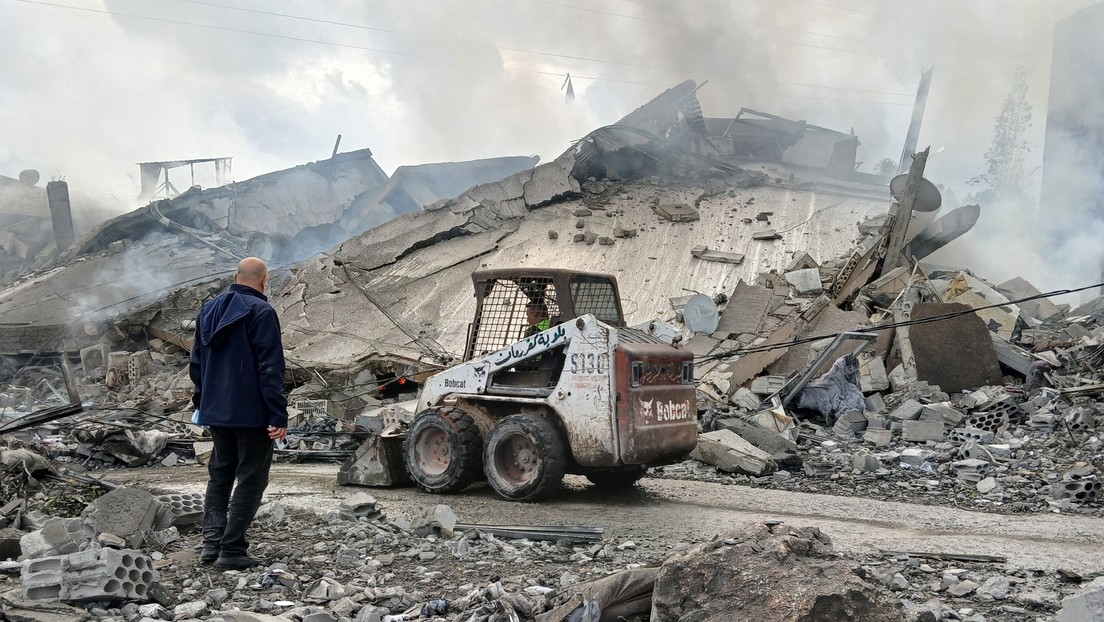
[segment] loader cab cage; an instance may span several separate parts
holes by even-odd
[[[475,289],[476,304],[475,317],[469,328],[465,360],[493,352],[517,342],[531,335],[581,315],[592,314],[601,321],[617,327],[625,326],[615,278],[609,275],[577,272],[571,270],[505,269],[474,272],[472,276]]]

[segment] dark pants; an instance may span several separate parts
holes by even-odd
[[[211,426],[210,430],[215,448],[209,462],[209,480],[206,492],[204,526],[204,544],[220,547],[223,554],[234,555],[244,554],[248,547],[245,533],[257,511],[268,483],[274,445],[265,428],[232,428]]]

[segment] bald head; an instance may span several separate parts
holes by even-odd
[[[247,286],[263,293],[267,284],[268,274],[267,267],[263,260],[256,257],[249,257],[242,260],[239,264],[235,277],[235,283]]]

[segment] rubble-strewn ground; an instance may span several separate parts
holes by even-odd
[[[889,587],[896,597],[959,616],[942,619],[1046,620],[1056,612],[1062,598],[1079,589],[1060,575],[1089,577],[1099,569],[1104,547],[1101,518],[1048,515],[1005,516],[950,509],[705,483],[647,479],[634,490],[612,495],[587,486],[581,478],[570,478],[563,491],[544,504],[520,504],[503,501],[481,486],[456,496],[433,496],[410,489],[371,489],[387,519],[413,518],[435,504],[446,501],[464,523],[602,525],[605,529],[602,543],[561,544],[497,539],[413,536],[385,523],[345,521],[338,516],[341,501],[366,489],[334,485],[334,465],[277,464],[267,498],[271,501],[251,533],[257,552],[276,564],[254,571],[223,571],[199,563],[192,547],[199,541],[195,532],[168,546],[150,548],[163,585],[182,603],[206,601],[206,609],[184,607],[174,618],[209,617],[217,610],[234,608],[272,614],[298,612],[302,606],[326,607],[334,616],[355,618],[365,605],[382,605],[395,614],[440,598],[454,603],[473,592],[519,592],[534,586],[554,588],[636,565],[654,563],[747,523],[780,521],[793,528],[820,527],[863,576]],[[109,479],[162,492],[195,492],[203,490],[206,472],[200,466],[114,471]],[[984,554],[1008,557],[1008,563],[948,561],[878,553],[882,550],[939,554]],[[125,612],[92,608],[97,618],[131,619],[136,607]],[[950,590],[960,583],[969,591],[956,597]],[[0,586],[17,587],[17,579],[6,578]]]

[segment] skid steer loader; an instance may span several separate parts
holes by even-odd
[[[626,327],[615,278],[609,275],[557,269],[504,269],[473,272],[476,302],[475,319],[469,326],[464,362],[426,379],[418,395],[418,408],[401,445],[405,470],[417,486],[432,493],[455,493],[483,477],[498,494],[510,500],[533,501],[559,487],[565,473],[582,474],[598,486],[631,486],[644,475],[647,467],[681,461],[697,443],[696,399],[691,353],[645,331]]]

